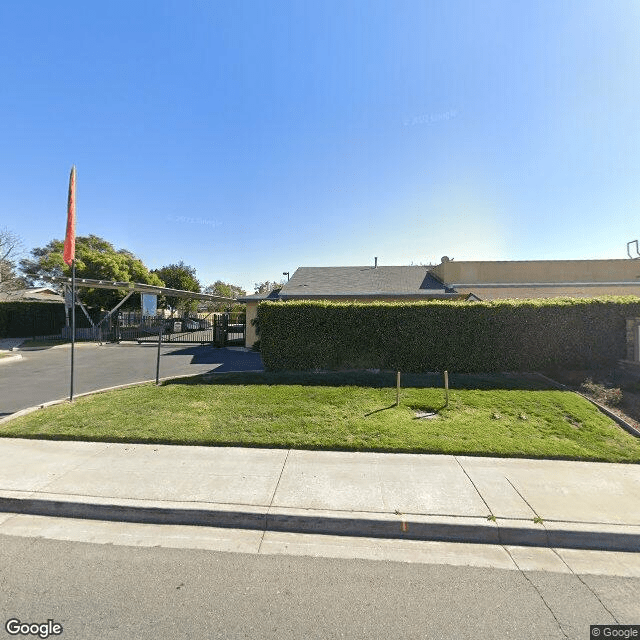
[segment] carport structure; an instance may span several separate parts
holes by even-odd
[[[131,339],[143,342],[150,339],[157,340],[158,334],[162,334],[162,340],[169,342],[214,342],[222,346],[241,338],[228,339],[230,335],[241,333],[244,342],[244,317],[241,323],[229,313],[213,313],[213,322],[202,321],[189,327],[178,326],[179,320],[171,326],[165,327],[166,319],[162,317],[141,318],[140,323],[135,327],[129,327],[125,332],[119,322],[112,328],[114,315],[131,296],[137,293],[141,294],[162,295],[192,300],[234,304],[236,299],[208,294],[132,282],[122,282],[81,278],[75,278],[75,288],[97,288],[124,291],[127,293],[96,325],[76,292],[76,302],[87,318],[91,326],[89,337],[100,340],[109,336],[110,339]],[[72,298],[71,293],[72,279],[67,277],[54,277],[50,279],[63,285],[68,329],[68,321]]]

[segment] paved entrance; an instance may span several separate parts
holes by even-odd
[[[68,397],[70,384],[70,345],[35,350],[18,349],[23,359],[0,366],[0,419],[19,410]],[[75,393],[79,394],[119,385],[155,379],[157,344],[113,344],[77,343],[75,353]],[[260,354],[240,348],[227,348],[219,349],[205,345],[166,345],[161,346],[160,376],[165,377],[234,371],[263,370]]]

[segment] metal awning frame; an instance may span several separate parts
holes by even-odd
[[[143,293],[176,297],[195,300],[214,302],[235,303],[235,299],[183,290],[154,286],[141,283],[123,282],[78,278],[76,276],[75,283],[76,287],[93,288],[98,288],[127,291],[128,293],[114,308],[107,312],[98,325],[102,324],[108,318],[135,293]],[[71,288],[72,279],[68,277],[50,277],[51,282],[61,283],[66,291]],[[82,302],[76,297],[78,303],[94,328],[95,326]],[[67,305],[67,298],[65,294],[65,308]]]

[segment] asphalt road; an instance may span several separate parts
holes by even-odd
[[[0,364],[0,417],[8,415],[19,410],[68,397],[70,390],[70,346],[37,350],[19,350],[23,360]],[[78,394],[128,383],[156,379],[157,345],[119,344],[77,344],[75,351],[74,393]],[[205,345],[162,345],[161,350],[160,377],[192,375],[214,371],[220,372],[259,369],[263,368],[259,354],[228,349],[218,349]]]
[[[0,638],[11,637],[4,629],[7,619],[16,618],[23,622],[42,622],[50,619],[63,626],[62,640],[98,638],[119,640],[227,638],[274,638],[288,640],[306,638],[403,639],[565,639],[586,640],[589,636],[589,624],[640,623],[640,607],[637,600],[640,579],[538,572],[522,572],[472,567],[284,556],[262,556],[197,550],[127,547],[4,536],[0,537]]]

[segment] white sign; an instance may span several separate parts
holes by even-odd
[[[155,316],[157,312],[157,294],[145,294],[141,294],[142,312],[142,316]]]

